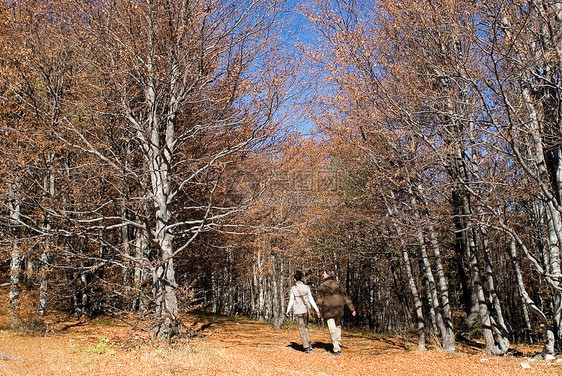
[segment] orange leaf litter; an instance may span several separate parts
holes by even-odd
[[[531,361],[522,356],[490,357],[478,348],[462,346],[456,354],[448,354],[441,350],[417,351],[415,341],[394,337],[383,337],[343,331],[342,357],[334,357],[330,354],[329,333],[325,327],[311,327],[314,350],[309,356],[300,351],[300,338],[293,323],[280,330],[273,330],[270,325],[242,318],[192,317],[185,319],[190,323],[203,320],[209,325],[195,338],[189,341],[185,339],[171,345],[154,343],[148,332],[136,330],[114,319],[85,320],[52,324],[47,334],[25,335],[7,329],[7,317],[1,318],[0,345],[0,375],[59,375],[63,376],[114,375],[367,375],[511,375],[562,375],[562,362],[541,360]],[[530,357],[541,348],[521,347],[519,351]]]

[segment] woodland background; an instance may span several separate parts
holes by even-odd
[[[505,354],[513,342],[544,343],[544,353],[562,352],[562,143],[562,2],[541,0],[455,1],[420,0],[264,1],[205,0],[41,1],[10,1],[0,8],[0,132],[0,232],[2,283],[10,287],[10,318],[13,329],[36,323],[51,310],[83,316],[137,312],[153,319],[155,337],[169,339],[181,333],[177,318],[189,310],[205,310],[226,315],[247,315],[281,326],[293,271],[303,269],[314,290],[323,267],[333,268],[358,308],[357,318],[347,322],[380,333],[409,333],[417,336],[420,350],[436,336],[445,350],[453,352],[459,338],[481,338],[489,354]]]

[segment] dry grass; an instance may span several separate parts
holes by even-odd
[[[329,352],[329,335],[325,327],[312,327],[313,352],[308,356],[301,351],[297,328],[292,324],[281,330],[272,330],[269,325],[241,318],[191,317],[185,320],[191,324],[196,321],[207,324],[199,336],[191,340],[185,339],[170,346],[153,342],[147,332],[133,329],[117,320],[101,317],[91,321],[83,320],[58,321],[61,317],[52,316],[46,321],[48,331],[41,334],[20,333],[7,329],[6,313],[0,306],[0,355],[0,375],[128,375],[377,375],[557,375],[562,374],[562,362],[538,360],[529,362],[524,356],[488,357],[476,346],[461,345],[458,353],[448,354],[438,349],[421,352],[415,350],[415,343],[403,338],[386,338],[343,331],[344,346],[341,357],[333,357]],[[524,355],[531,356],[538,350],[531,347],[517,347]],[[530,369],[520,366],[524,362],[530,364]]]

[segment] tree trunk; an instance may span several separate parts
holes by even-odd
[[[273,308],[272,327],[275,329],[281,329],[284,321],[283,306],[283,294],[282,289],[283,285],[282,280],[283,282],[283,266],[282,268],[283,261],[280,255],[276,257],[273,253],[271,263],[272,261],[273,301],[274,301]]]
[[[401,237],[402,247],[402,255],[405,268],[408,279],[409,286],[414,300],[414,305],[416,317],[417,326],[418,342],[418,349],[422,351],[426,349],[425,328],[425,320],[423,314],[423,309],[421,300],[418,291],[412,270],[407,249]]]
[[[440,300],[438,296],[436,284],[428,254],[424,236],[420,228],[418,229],[417,236],[419,243],[423,266],[423,268],[426,278],[428,286],[428,294],[431,306],[435,313],[436,324],[443,342],[442,344],[445,351],[450,352],[454,352],[454,336],[452,342],[449,336],[449,332],[444,320],[442,308],[440,304]]]
[[[177,310],[176,283],[174,265],[174,250],[173,246],[174,236],[169,228],[172,218],[169,199],[171,191],[171,166],[175,140],[174,135],[174,123],[166,123],[164,140],[162,140],[161,127],[158,111],[160,110],[156,90],[153,61],[155,51],[150,51],[149,55],[148,68],[149,75],[145,95],[151,113],[147,119],[150,138],[150,142],[144,145],[150,172],[152,192],[155,210],[155,219],[156,223],[152,240],[159,253],[158,261],[154,271],[154,285],[153,290],[156,295],[158,322],[154,333],[157,338],[168,341],[174,336],[178,334]],[[149,48],[152,48],[154,35],[149,34]],[[146,19],[151,22],[150,16]]]
[[[49,265],[48,267],[49,259],[49,249],[50,245],[47,241],[44,247],[45,247],[41,255],[40,279],[39,294],[39,300],[38,315],[43,317],[46,313],[48,300],[48,281]]]
[[[425,319],[423,313],[423,307],[414,276],[410,260],[409,255],[404,236],[396,220],[394,218],[392,222],[394,230],[400,242],[400,246],[402,250],[402,259],[408,281],[408,285],[414,301],[414,307],[416,318],[418,341],[418,350],[422,351],[426,350],[425,325]],[[392,216],[395,211],[387,204],[387,209],[390,216]]]
[[[528,294],[526,290],[522,274],[517,259],[517,252],[515,239],[512,236],[509,245],[509,252],[515,273],[519,294],[525,306],[527,306],[536,314],[546,330],[546,341],[543,350],[543,354],[547,354],[554,355],[555,345],[555,338],[552,326],[551,326],[543,312],[538,308]],[[526,325],[530,328],[529,324]]]
[[[485,348],[487,353],[491,355],[494,354],[494,350],[495,342],[493,334],[492,322],[488,308],[487,301],[482,283],[481,273],[480,272],[478,258],[476,252],[476,243],[474,229],[469,229],[469,244],[467,258],[469,259],[471,279],[472,283],[471,287],[474,295],[477,299],[478,303],[478,313],[482,327],[482,332],[485,342]]]
[[[555,289],[553,293],[553,318],[554,328],[553,328],[556,346],[558,349],[562,350],[562,294],[560,281],[562,274],[560,263],[560,242],[559,235],[562,234],[562,225],[560,212],[554,208],[553,204],[549,202],[546,209],[548,234],[549,234],[548,258],[549,262],[546,269],[550,274],[554,276],[553,281],[555,285]]]
[[[135,252],[134,259],[134,276],[133,285],[137,293],[137,296],[133,303],[133,311],[135,311],[143,313],[147,311],[148,307],[148,298],[149,294],[145,290],[145,285],[150,286],[150,280],[151,276],[150,271],[147,266],[148,262],[147,258],[148,252],[148,238],[145,230],[139,229],[135,229],[134,238],[135,236],[134,247]]]
[[[10,319],[10,324],[13,329],[17,329],[21,323],[19,316],[18,308],[20,303],[19,299],[20,295],[21,258],[21,252],[19,242],[19,234],[21,211],[21,205],[19,201],[11,191],[11,199],[9,203],[12,244],[11,252],[10,273],[9,313]]]
[[[488,301],[493,313],[492,317],[493,319],[493,329],[495,336],[495,355],[503,355],[509,350],[509,330],[505,322],[501,303],[497,294],[495,281],[494,280],[494,272],[492,269],[492,263],[490,259],[490,251],[488,246],[487,235],[483,229],[481,229],[482,239],[483,255],[488,285],[489,297]]]
[[[441,308],[444,327],[444,331],[442,334],[444,349],[448,352],[455,352],[455,336],[453,326],[452,316],[448,292],[448,284],[443,267],[442,262],[440,249],[433,226],[430,223],[429,228],[429,239],[435,255],[435,261],[438,279],[438,283],[440,295]]]
[[[257,278],[258,298],[257,311],[258,309],[257,316],[259,318],[264,319],[266,318],[264,313],[265,309],[265,291],[264,287],[265,281],[263,269],[263,257],[260,250],[258,250],[257,257],[257,266],[256,270]]]
[[[48,265],[51,242],[50,234],[51,230],[51,225],[48,214],[44,214],[43,221],[43,225],[48,236],[48,237],[44,242],[43,248],[40,259],[39,274],[40,281],[39,284],[39,299],[38,316],[44,316],[47,310],[48,288],[48,277],[49,269]],[[49,171],[44,178],[44,195],[51,199],[55,194],[55,176]],[[52,164],[53,158],[52,154],[49,154],[49,164]]]

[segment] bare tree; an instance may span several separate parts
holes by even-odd
[[[178,309],[176,276],[174,260],[187,250],[199,234],[223,226],[227,217],[239,210],[240,206],[222,206],[218,196],[222,176],[232,158],[251,148],[268,133],[274,123],[273,116],[280,102],[284,74],[273,65],[276,54],[276,35],[273,29],[279,9],[277,2],[249,1],[243,4],[213,1],[147,1],[139,2],[99,3],[77,2],[74,14],[79,17],[71,22],[77,42],[88,47],[80,50],[85,78],[92,74],[100,80],[83,82],[99,95],[92,107],[81,103],[93,123],[88,129],[66,117],[63,130],[57,135],[71,145],[94,156],[109,169],[132,185],[133,196],[126,204],[128,216],[115,213],[112,218],[90,216],[88,222],[101,225],[109,219],[110,225],[104,225],[105,229],[131,227],[146,234],[152,254],[152,286],[156,302],[156,314],[160,319],[155,335],[168,339],[176,333]],[[129,163],[126,155],[117,155],[108,142],[129,143],[135,151],[131,155],[138,158],[138,164]],[[113,134],[118,134],[121,139],[113,139]],[[98,132],[107,138],[97,137]]]

